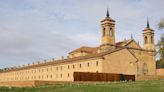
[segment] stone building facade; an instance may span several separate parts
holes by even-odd
[[[112,19],[109,15],[108,10],[107,13],[106,18],[101,21],[102,30],[101,28],[102,33],[101,42],[100,46],[94,47],[83,46],[75,50],[74,50],[68,54],[67,58],[63,58],[60,60],[55,60],[53,59],[49,61],[43,63],[39,63],[20,67],[16,67],[3,71],[0,72],[0,82],[21,81],[32,81],[36,80],[45,81],[74,81],[73,74],[75,72],[87,72],[108,73],[113,73],[126,74],[139,76],[142,75],[155,75],[156,73],[155,55],[154,46],[154,30],[152,30],[149,26],[149,21],[147,22],[147,26],[143,31],[143,42],[144,40],[143,48],[132,38],[128,40],[124,40],[120,42],[116,42],[115,39],[115,20]]]

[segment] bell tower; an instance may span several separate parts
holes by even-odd
[[[154,30],[150,28],[149,21],[149,19],[147,19],[147,26],[143,31],[143,41],[144,39],[143,48],[146,50],[155,50],[154,45]]]
[[[107,10],[106,18],[105,19],[101,21],[101,25],[102,29],[101,28],[102,33],[101,42],[101,50],[104,50],[102,51],[110,49],[111,46],[115,44],[115,20],[114,20],[111,18],[110,17],[108,9]]]

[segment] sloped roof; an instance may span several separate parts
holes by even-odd
[[[131,39],[127,40],[126,40],[119,42],[116,43],[116,46],[126,46],[129,47],[127,46],[133,42],[137,45],[138,48],[142,49],[142,48],[138,43],[137,44],[135,40]],[[131,47],[134,48],[136,47]]]
[[[84,46],[77,49],[69,53],[72,53],[78,51],[84,51],[93,53],[88,55],[84,56],[81,56],[73,58],[69,58],[62,60],[57,60],[44,63],[37,64],[23,67],[13,69],[5,71],[0,71],[0,73],[3,72],[7,72],[20,70],[27,69],[31,68],[44,66],[58,64],[64,63],[77,62],[79,60],[81,60],[93,58],[101,58],[105,55],[110,54],[112,53],[126,48],[127,49],[132,49],[139,50],[148,51],[141,48],[138,48],[126,47],[127,45],[134,41],[135,40],[129,39],[131,40],[126,40],[119,42],[118,42],[113,46],[116,46],[116,48],[112,48],[109,50],[104,52],[98,53],[94,53],[93,52],[98,50],[100,48],[98,47],[90,47]]]
[[[126,40],[122,41],[116,43],[116,45],[121,46],[125,46],[129,44],[129,43],[133,41],[131,38],[130,40]]]
[[[148,31],[146,30],[154,31],[154,30],[150,28],[146,28],[142,31]]]
[[[96,52],[98,48],[99,47],[91,47],[83,46],[70,52],[69,54],[76,52],[82,52],[95,53],[93,52],[97,53]]]
[[[97,53],[97,49],[98,51],[99,47],[93,47],[83,46],[70,52],[68,53],[70,54],[76,52],[82,52],[93,53]],[[118,42],[114,45],[118,46],[126,46],[132,42],[133,41],[135,40],[132,39],[128,39],[130,40],[126,40]]]
[[[15,71],[27,69],[32,68],[36,67],[34,68],[39,67],[46,66],[50,65],[59,64],[65,63],[76,62],[79,60],[81,60],[93,58],[100,58],[105,55],[110,54],[117,51],[124,49],[125,48],[113,48],[115,49],[111,49],[111,50],[99,53],[92,54],[85,56],[81,56],[73,58],[63,59],[65,60],[59,60],[43,63],[42,63],[34,65],[27,66],[13,69],[5,71],[1,71],[4,72],[6,72]]]
[[[115,20],[110,17],[107,17],[100,22],[109,21],[115,22]]]
[[[40,67],[45,66],[58,64],[74,62],[78,62],[78,60],[81,60],[93,58],[103,58],[104,55],[110,54],[114,52],[116,52],[123,49],[130,49],[128,50],[132,49],[144,51],[149,51],[147,50],[146,50],[138,48],[134,48],[122,46],[119,46],[117,47],[104,52],[91,54],[85,56],[81,56],[73,58],[69,58],[62,60],[51,61],[49,62],[37,64],[23,67],[13,69],[5,71],[0,71],[0,73],[6,72],[15,71],[21,70],[28,69],[36,67]],[[120,43],[122,43],[121,41]]]

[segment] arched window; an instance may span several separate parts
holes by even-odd
[[[153,43],[153,37],[151,35],[151,43]]]
[[[148,70],[147,65],[146,63],[143,63],[143,75],[147,75],[148,74]]]
[[[113,36],[113,33],[112,28],[110,28],[109,33],[110,36]]]
[[[147,44],[148,43],[148,39],[146,35],[145,38],[145,39],[144,43]]]
[[[105,28],[103,28],[103,36],[105,36]]]

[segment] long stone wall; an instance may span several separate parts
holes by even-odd
[[[32,81],[16,81],[4,82],[0,82],[0,86],[2,86],[6,87],[4,86],[9,87],[34,87],[42,85],[51,84],[55,84],[68,83],[68,81],[46,81],[38,80],[34,80]]]
[[[31,87],[35,86],[35,81],[16,81],[18,82],[14,81],[9,81],[11,82],[0,82],[0,86],[7,86],[20,87]]]

